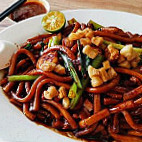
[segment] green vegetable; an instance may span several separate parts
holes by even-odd
[[[40,75],[11,75],[13,76],[8,76],[8,81],[12,82],[13,81],[29,81],[37,79],[39,76]]]
[[[77,22],[78,21],[74,18],[73,18],[69,20],[68,23],[70,25],[71,25]]]
[[[103,43],[107,45],[112,44],[113,47],[120,50],[125,46],[121,44],[120,43],[122,42],[117,42],[120,44],[113,43],[109,41],[104,40],[104,42]],[[90,20],[89,23],[92,24],[93,24],[95,30],[96,30],[103,27],[102,25],[98,25],[100,24],[93,22],[95,21]],[[137,52],[141,54],[142,52],[142,48],[138,48],[134,47],[133,49]]]
[[[98,55],[93,61],[91,65],[93,66],[91,67],[98,68],[100,66],[104,59],[105,58],[101,55]]]
[[[103,26],[91,20],[88,22],[91,24],[93,24],[95,30],[97,30],[103,27]]]
[[[125,45],[113,43],[109,41],[104,40],[103,42],[105,45],[109,45],[110,44],[115,48],[121,50],[124,46]],[[134,47],[133,49],[137,52],[141,54],[142,52],[142,48],[138,48]]]
[[[86,87],[89,82],[89,78],[88,76],[85,80],[84,78],[81,80],[82,84],[82,89],[78,88],[76,94],[75,93],[75,98],[74,98],[71,100],[70,109],[74,109],[77,104],[79,101],[79,100],[83,93]],[[71,86],[71,88],[72,88],[72,87]],[[69,91],[70,93],[70,90]],[[74,92],[75,92],[75,91],[74,90]]]
[[[78,40],[77,39],[78,51],[78,57],[80,62],[81,68],[81,72],[83,77],[86,71],[85,68],[85,62],[83,62],[83,55],[81,51],[80,45],[80,41]]]
[[[53,43],[53,38],[51,38],[48,43],[48,48],[50,48],[52,43]]]
[[[41,44],[41,52],[45,51],[44,50],[44,47],[45,45],[42,41]]]
[[[120,43],[122,42],[117,42],[120,44],[113,43],[109,41],[104,40],[104,42],[103,43],[107,45],[112,44],[113,47],[120,50],[125,46],[121,44]],[[91,24],[93,24],[95,30],[96,30],[103,27],[103,26],[91,20],[88,22]],[[138,48],[134,47],[134,50],[139,53],[141,54],[142,52],[142,48]]]
[[[83,77],[86,72],[90,63],[90,58],[86,55],[82,53],[80,46],[80,42],[81,41],[77,40],[78,50],[78,57],[80,62],[81,68],[81,72]]]
[[[82,87],[80,80],[76,71],[71,61],[66,55],[61,53],[60,51],[59,53],[63,59],[65,63],[66,68],[67,68],[70,73],[70,74],[76,83],[79,88],[83,88]]]
[[[49,40],[48,47],[49,48],[56,45],[59,45],[61,40],[61,34],[56,35],[58,36],[54,36]]]
[[[69,98],[73,98],[73,95],[74,97],[77,91],[77,84],[74,82],[69,91],[68,96]]]
[[[28,43],[24,48],[28,50],[31,50],[32,48],[32,44],[30,43]]]
[[[84,58],[85,61],[83,61],[85,64],[86,72],[88,70],[88,66],[89,66],[91,61],[89,57],[88,56],[84,54],[85,57]]]
[[[82,89],[78,88],[76,93],[75,98],[74,98],[71,100],[70,109],[74,109],[74,108],[77,104],[85,89],[88,84],[90,79],[89,80],[89,75],[86,79],[84,78],[83,77],[81,81],[82,85]],[[99,55],[93,60],[92,65],[94,68],[99,68],[99,67],[103,61],[104,57],[101,55]],[[72,87],[71,88],[72,90]],[[70,90],[69,91],[70,93]],[[74,91],[75,93],[75,90]]]

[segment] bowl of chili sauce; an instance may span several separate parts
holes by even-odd
[[[32,17],[35,16],[46,13],[50,11],[50,6],[47,0],[27,0],[24,4],[19,7],[9,15],[9,18],[14,22],[19,22],[21,21]]]

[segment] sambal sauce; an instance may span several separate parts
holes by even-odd
[[[46,13],[47,11],[43,4],[39,2],[27,2],[25,3],[13,12],[10,16],[11,19],[17,22],[21,21],[28,18],[38,15]]]

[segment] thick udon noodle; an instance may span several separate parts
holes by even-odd
[[[6,94],[8,95],[10,102],[21,108],[23,112],[30,120],[39,122],[47,125],[57,129],[61,131],[71,131],[76,137],[83,138],[88,140],[111,141],[115,140],[117,141],[138,142],[142,142],[142,122],[141,124],[142,116],[142,86],[141,84],[142,80],[142,76],[139,68],[136,70],[132,70],[118,67],[114,68],[118,75],[112,80],[99,87],[92,88],[94,87],[87,86],[80,100],[77,105],[73,110],[65,109],[62,105],[60,101],[57,97],[51,100],[45,99],[42,95],[43,91],[47,89],[47,87],[53,85],[57,87],[64,86],[68,91],[73,82],[71,77],[68,72],[63,76],[56,74],[52,72],[45,72],[41,70],[36,69],[37,60],[42,56],[50,53],[60,51],[64,53],[76,64],[77,60],[77,52],[76,42],[70,44],[62,40],[62,45],[57,45],[50,48],[46,48],[42,53],[40,51],[42,47],[38,45],[41,42],[48,42],[51,37],[57,34],[46,34],[44,35],[40,35],[30,39],[29,38],[13,56],[11,60],[11,64],[7,71],[4,78],[1,81],[1,85]],[[112,41],[119,41],[126,44],[130,43],[141,47],[142,42],[142,38],[137,35],[133,35],[129,33],[125,33],[121,30],[117,30],[117,28],[104,28],[95,31],[95,36],[101,36]],[[23,75],[40,75],[35,81],[31,81],[9,82],[6,76],[15,75]],[[80,28],[86,28],[87,26],[92,29],[92,26],[83,24],[76,23],[76,24],[67,26],[62,32],[63,38],[66,38],[68,34],[72,32],[76,32]],[[86,99],[91,106],[91,111],[87,111],[85,104]],[[29,43],[33,46],[31,50],[24,49]]]

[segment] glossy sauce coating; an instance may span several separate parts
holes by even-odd
[[[10,16],[11,19],[17,22],[21,21],[28,18],[38,15],[46,13],[47,11],[43,4],[39,2],[27,2],[13,12]]]

